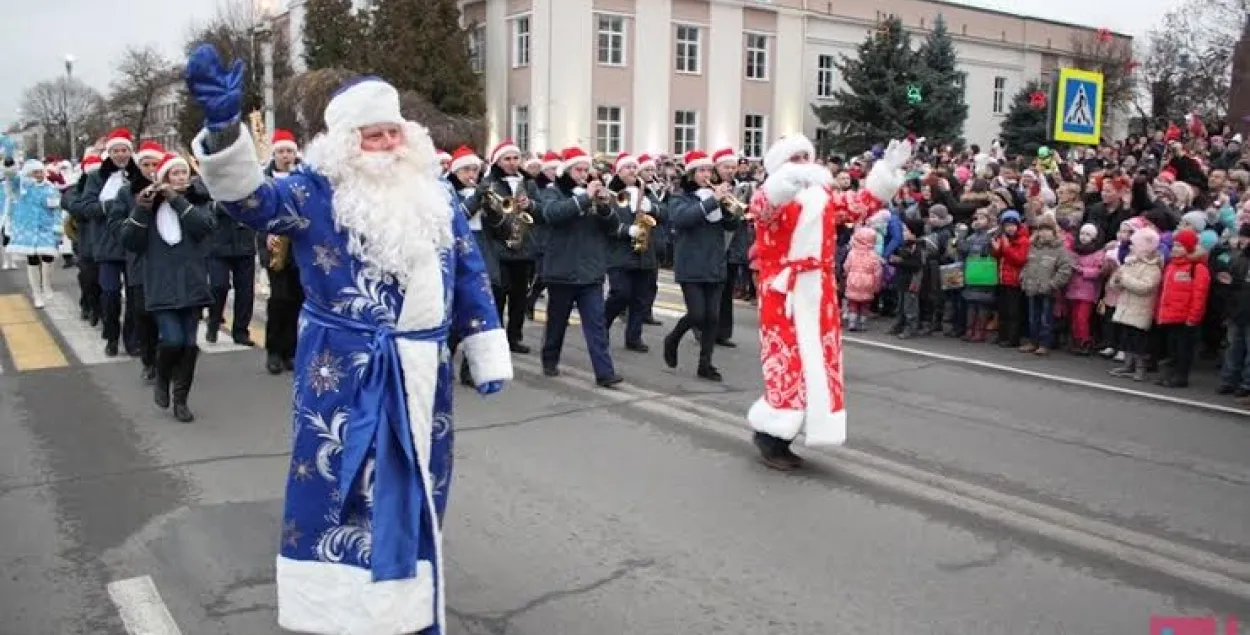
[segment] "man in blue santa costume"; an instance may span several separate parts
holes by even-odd
[[[204,182],[214,199],[225,203],[233,217],[258,231],[288,236],[306,298],[300,317],[293,400],[294,440],[276,572],[279,626],[290,631],[334,635],[394,635],[419,632],[440,635],[446,630],[441,519],[446,506],[452,459],[452,379],[447,341],[450,330],[458,334],[480,394],[496,393],[513,376],[507,339],[499,323],[483,262],[464,216],[453,212],[450,190],[438,180],[436,152],[427,129],[402,117],[397,90],[378,78],[360,78],[339,89],[325,110],[326,131],[307,144],[304,163],[283,179],[266,179],[246,126],[240,123],[244,65],[223,66],[212,46],[203,45],[191,54],[186,71],[188,90],[206,114],[206,127],[192,143]]]

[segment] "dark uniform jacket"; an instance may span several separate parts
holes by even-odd
[[[126,249],[140,257],[143,262],[141,283],[144,288],[145,307],[148,312],[209,306],[213,300],[208,280],[205,240],[214,232],[216,205],[202,188],[193,186],[181,195],[173,198],[169,203],[174,212],[178,214],[182,230],[182,239],[177,245],[168,245],[157,230],[156,216],[164,199],[158,195],[149,210],[134,204],[127,216],[116,215],[111,218],[111,225]]]
[[[508,246],[506,242],[507,236],[502,238],[492,237],[497,243],[496,248],[496,257],[501,261],[533,260],[537,252],[533,231],[525,231],[524,237],[519,245],[515,248]],[[482,183],[489,186],[492,191],[504,199],[515,196],[509,183],[505,180],[506,175],[497,165],[493,165],[486,175],[482,177]],[[519,172],[517,176],[522,178],[516,192],[524,191],[529,199],[534,205],[534,209],[527,212],[536,217],[535,213],[539,206],[539,192],[533,179],[529,177],[523,172]]]
[[[118,263],[126,261],[126,254],[117,235],[108,229],[108,220],[111,214],[125,215],[129,213],[128,207],[113,210],[117,206],[126,204],[121,194],[130,192],[129,182],[142,181],[146,182],[134,160],[130,160],[124,168],[119,168],[110,160],[106,159],[98,170],[86,176],[86,182],[80,194],[72,198],[69,211],[79,225],[79,232],[85,232],[91,236],[91,242],[85,253],[97,262]],[[121,169],[127,182],[118,192],[118,197],[106,203],[99,201],[101,192],[111,176]]]
[[[634,239],[629,236],[628,230],[636,221],[636,212],[627,206],[618,206],[614,197],[612,206],[621,225],[617,236],[612,242],[612,252],[609,259],[609,268],[620,268],[630,270],[653,270],[658,268],[658,244],[661,234],[661,223],[668,220],[667,208],[659,200],[650,194],[646,187],[638,185],[638,191],[640,211],[651,217],[657,224],[651,228],[646,250],[640,253],[634,250]],[[626,184],[615,175],[607,188],[615,194],[627,189]],[[649,201],[650,211],[642,212],[643,200]]]
[[[553,187],[544,190],[541,211],[543,222],[549,226],[549,240],[542,267],[542,279],[548,284],[583,285],[603,283],[606,276],[609,248],[612,241],[619,239],[622,224],[617,214],[611,207],[597,205],[588,197],[583,188],[575,184],[568,175],[564,174],[557,178]]]
[[[677,283],[724,283],[727,277],[726,233],[736,230],[741,224],[740,219],[721,209],[721,220],[711,221],[707,217],[720,209],[719,201],[711,197],[701,199],[697,193],[700,188],[692,181],[684,180],[680,190],[671,196],[670,207],[671,222],[675,231],[674,252],[674,278]]]

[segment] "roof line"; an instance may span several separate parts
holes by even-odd
[[[1065,27],[1093,31],[1098,31],[1101,27],[1093,27],[1086,25],[1040,17],[1020,14],[1002,10],[959,3],[948,0],[924,0],[928,3],[1006,17],[1014,18]],[[1110,29],[1106,30],[1112,35],[1133,40],[1132,35]]]

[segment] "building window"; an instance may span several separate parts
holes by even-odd
[[[485,37],[486,35],[485,26],[477,26],[470,31],[468,41],[470,65],[474,73],[480,74],[484,72],[485,66]]]
[[[766,123],[764,115],[754,114],[746,114],[744,118],[743,127],[742,150],[743,155],[749,158],[757,159],[763,156],[764,152],[765,127]]]
[[[698,112],[691,110],[676,110],[674,117],[673,150],[674,155],[681,155],[698,147]]]
[[[623,117],[621,108],[614,106],[598,106],[597,111],[596,153],[616,154],[621,152],[623,133]]]
[[[746,75],[747,79],[768,80],[768,36],[755,34],[746,34]]]
[[[530,127],[528,105],[514,105],[512,111],[512,125],[511,136],[513,141],[522,152],[528,152],[530,144]]]
[[[597,56],[599,64],[615,66],[625,66],[625,19],[620,16],[598,15],[598,51]]]
[[[830,99],[834,97],[834,74],[835,70],[834,55],[818,55],[816,97],[823,99]]]
[[[993,100],[992,109],[993,114],[1003,114],[1005,111],[1005,98],[1007,78],[999,76],[994,78]]]
[[[513,22],[513,67],[525,67],[530,65],[530,42],[531,38],[530,23],[529,16],[517,17]]]
[[[676,30],[675,44],[676,60],[676,72],[698,74],[700,71],[700,31],[697,26],[677,25]]]

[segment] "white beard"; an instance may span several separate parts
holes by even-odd
[[[445,190],[432,169],[438,162],[427,129],[408,121],[404,129],[406,143],[394,152],[372,153],[361,151],[358,131],[321,134],[309,144],[306,157],[311,166],[328,179],[333,187],[333,213],[337,230],[346,232],[349,253],[363,262],[366,275],[376,279],[392,278],[404,289],[411,278],[435,274],[428,269],[439,266],[438,254],[452,245],[452,210]]]

